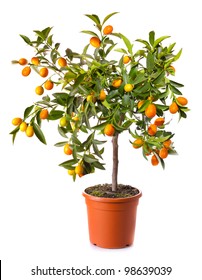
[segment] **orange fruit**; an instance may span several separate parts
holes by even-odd
[[[71,176],[75,175],[75,170],[67,170],[68,174]]]
[[[132,59],[128,56],[124,56],[123,59],[123,63],[126,64],[130,62],[131,60]]]
[[[12,124],[15,126],[17,126],[21,124],[22,123],[22,119],[18,117],[16,119],[15,117],[12,121]]]
[[[180,105],[184,106],[187,105],[188,101],[188,100],[184,97],[179,96],[181,97],[177,97],[177,101]]]
[[[160,117],[158,118],[154,121],[154,124],[157,126],[162,126],[164,124],[165,120],[164,118]]]
[[[35,89],[35,93],[38,95],[42,95],[44,92],[44,88],[41,86],[37,86]]]
[[[83,166],[80,164],[78,164],[75,168],[75,173],[79,175],[81,177],[82,177],[84,170]]]
[[[47,80],[44,84],[44,88],[47,90],[51,90],[53,88],[54,84],[51,80]]]
[[[104,101],[106,98],[106,92],[102,89],[100,92],[99,99],[100,101]]]
[[[169,149],[172,143],[172,141],[170,139],[163,142],[164,147],[168,149],[168,147]]]
[[[28,66],[27,66],[23,68],[22,71],[22,75],[26,77],[27,76],[31,73],[31,68]]]
[[[116,88],[120,87],[122,83],[122,79],[116,79],[112,82],[112,86]]]
[[[135,87],[131,84],[125,84],[124,88],[125,92],[131,92],[133,89]]]
[[[145,111],[145,115],[149,118],[153,118],[156,114],[156,106],[155,105],[151,103],[152,104],[149,104]]]
[[[142,139],[138,138],[140,139],[136,139],[133,143],[133,148],[137,149],[141,147],[143,144],[144,143]]]
[[[165,159],[168,155],[168,150],[164,147],[162,148],[161,148],[159,152],[159,156],[163,159]]]
[[[113,31],[113,27],[111,25],[107,25],[103,30],[103,33],[106,35],[111,34]]]
[[[145,100],[140,100],[137,105],[138,109],[140,109],[143,104],[144,104]]]
[[[65,143],[64,149],[64,153],[67,155],[72,155],[73,152],[72,149],[68,143],[66,145]]]
[[[67,66],[67,62],[65,58],[61,57],[58,59],[58,64],[60,67],[64,67]]]
[[[104,129],[104,134],[108,136],[113,136],[115,132],[115,129],[113,125],[111,124],[107,124]]]
[[[152,155],[151,159],[151,163],[153,166],[157,166],[159,163],[159,161],[157,157],[155,156],[157,155]]]
[[[23,58],[20,58],[18,61],[19,64],[22,65],[22,66],[27,64],[28,63],[27,59]]]
[[[39,117],[40,115],[40,119],[43,119],[41,120],[46,119],[47,119],[49,114],[48,110],[46,109],[42,109],[44,110],[41,110]]]
[[[170,113],[174,114],[177,113],[179,108],[178,107],[177,103],[176,102],[172,102],[170,106],[169,105],[169,109]]]
[[[39,65],[40,61],[38,57],[32,57],[31,59],[31,63],[36,66]]]
[[[27,128],[27,123],[26,122],[22,122],[20,125],[20,131],[25,132]]]
[[[47,77],[49,72],[48,69],[49,68],[44,67],[39,70],[39,75],[42,77]]]
[[[97,37],[92,37],[91,36],[90,43],[93,47],[98,48],[100,47],[101,43],[100,39]]]
[[[34,135],[34,131],[33,126],[29,125],[26,130],[25,132],[28,137],[32,137]]]
[[[151,125],[148,127],[148,133],[150,136],[154,136],[156,134],[157,130],[157,125],[153,124],[149,124]]]

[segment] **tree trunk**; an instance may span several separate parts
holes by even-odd
[[[113,153],[113,160],[112,177],[112,191],[117,191],[118,173],[118,135],[120,134],[116,133],[113,137],[112,139]]]

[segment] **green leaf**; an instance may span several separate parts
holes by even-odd
[[[81,141],[74,135],[73,134],[71,138],[73,143],[73,144],[80,145],[78,146],[82,145]]]
[[[92,155],[87,155],[85,154],[83,158],[85,162],[91,163],[99,161]]]
[[[165,71],[161,71],[159,74],[153,81],[154,84],[158,84],[159,83],[164,79],[165,75]]]
[[[48,120],[55,120],[59,119],[64,115],[64,111],[58,110],[54,110],[54,109],[50,111],[48,118]]]
[[[182,53],[182,49],[180,49],[180,50],[177,54],[176,56],[175,54],[173,61],[175,61],[179,59]]]
[[[85,77],[86,75],[86,73],[79,75],[75,81],[74,85],[73,86],[73,90],[78,87]]]
[[[68,143],[67,141],[62,141],[64,142],[59,142],[53,145],[56,147],[61,147]]]
[[[145,40],[140,39],[136,39],[136,41],[141,43],[145,45],[148,50],[151,50],[151,47],[149,43]]]
[[[154,66],[154,55],[150,52],[148,52],[147,58],[147,62],[146,60],[148,71],[151,72],[153,70]]]
[[[127,54],[127,51],[126,50],[122,48],[119,48],[117,49],[114,50],[121,53]]]
[[[34,123],[33,122],[33,127],[35,134],[40,141],[44,144],[46,144],[46,140],[44,135],[41,129],[38,124]]]
[[[109,122],[104,122],[100,124],[93,127],[92,128],[92,129],[97,130],[101,130],[105,128],[105,127],[108,123]]]
[[[28,45],[32,46],[32,42],[31,41],[28,37],[24,35],[20,35],[20,36]]]
[[[83,33],[91,35],[99,38],[99,36],[94,32],[88,30],[84,30],[80,32]]]
[[[175,87],[176,86],[170,85],[170,88],[172,92],[178,95],[182,95],[182,92]]]
[[[103,26],[104,24],[109,18],[118,13],[119,12],[114,12],[110,14],[105,17],[102,23]]]
[[[104,165],[103,167],[103,163],[102,165],[99,161],[95,162],[93,164],[94,167],[102,170],[105,170]]]
[[[170,38],[170,36],[163,36],[155,40],[154,44],[153,45],[154,48],[161,42],[167,38]]]
[[[155,32],[153,31],[152,30],[149,34],[149,41],[152,46],[153,46],[155,38]]]
[[[33,109],[34,107],[34,105],[30,105],[32,106],[27,107],[24,112],[24,118],[25,120],[28,116],[29,118],[29,115]]]
[[[90,15],[91,14],[85,14],[85,16],[86,16],[95,22],[97,26],[98,25],[99,27],[100,23],[100,20],[98,16],[94,14]]]
[[[184,87],[184,85],[176,82],[172,80],[170,80],[170,84],[175,87]]]
[[[72,166],[78,163],[78,160],[74,159],[73,159],[66,161],[58,165],[65,168],[66,169],[72,169]]]
[[[67,138],[66,133],[67,133],[65,129],[65,128],[58,126],[58,131],[59,133],[62,137]]]
[[[129,53],[132,55],[133,55],[133,54],[132,50],[133,46],[128,38],[126,37],[122,34],[120,34],[120,35],[124,42],[127,48]]]

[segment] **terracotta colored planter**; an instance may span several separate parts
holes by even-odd
[[[88,219],[89,235],[91,243],[100,247],[107,248],[122,248],[133,244],[135,230],[137,206],[142,193],[140,192],[136,195],[132,197],[124,198],[106,198],[91,196],[84,192],[83,195],[85,199],[87,207]]]

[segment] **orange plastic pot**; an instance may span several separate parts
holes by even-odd
[[[139,199],[143,194],[140,192],[134,196],[126,198],[105,198],[88,195],[84,190],[83,195],[85,199],[87,207],[89,235],[90,241],[93,244],[103,248],[123,248],[132,245],[134,240],[136,221],[136,216]]]

